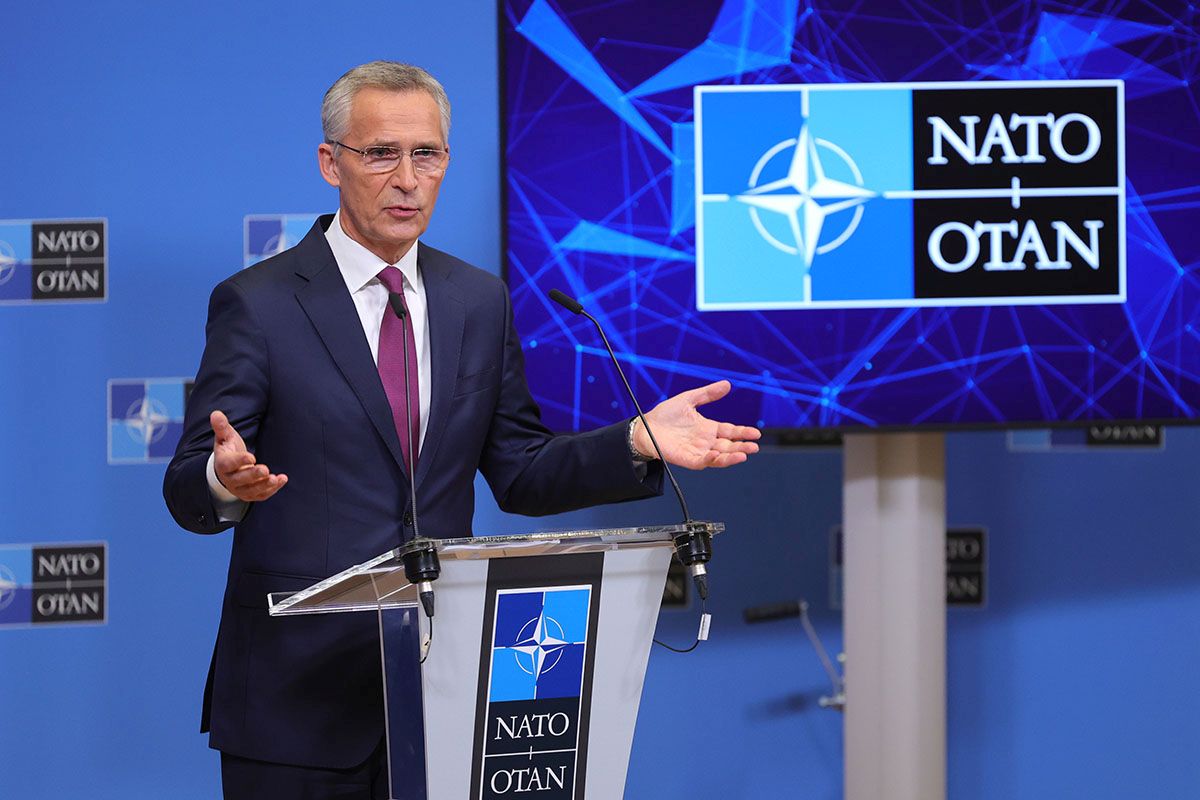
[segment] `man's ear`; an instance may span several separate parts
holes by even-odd
[[[331,186],[340,187],[340,178],[338,172],[337,163],[334,157],[334,145],[327,143],[321,143],[318,147],[317,153],[319,168],[323,177]]]

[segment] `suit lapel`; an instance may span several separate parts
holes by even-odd
[[[337,367],[351,387],[397,463],[403,470],[404,462],[398,436],[388,401],[355,307],[323,233],[331,218],[322,217],[296,249],[302,263],[296,273],[309,282],[296,292],[297,299],[316,330]]]
[[[431,378],[431,392],[429,418],[417,465],[417,481],[419,485],[429,471],[450,415],[450,406],[460,361],[465,326],[466,306],[450,276],[451,270],[446,260],[430,248],[418,244],[418,262],[425,288],[430,344]]]

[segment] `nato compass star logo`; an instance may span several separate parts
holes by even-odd
[[[312,227],[319,215],[313,214],[271,214],[267,215],[247,215],[244,219],[244,267],[248,267],[294,246],[302,240]]]
[[[6,566],[0,563],[0,610],[7,608],[13,601],[16,596],[19,586],[15,574]]]
[[[775,248],[790,255],[799,255],[806,277],[816,255],[828,253],[841,245],[852,235],[862,219],[864,203],[876,194],[865,187],[860,169],[845,151],[830,141],[812,136],[806,119],[797,136],[777,143],[758,159],[749,178],[747,190],[733,199],[750,206],[750,217],[761,236]],[[818,148],[840,159],[853,175],[854,184],[827,177]],[[759,215],[760,210],[780,215],[787,221],[793,245],[782,241],[767,229]],[[823,244],[819,244],[826,219],[852,209],[854,213],[837,236]],[[780,154],[789,157],[787,172],[784,177],[760,185],[761,174]]]
[[[160,441],[165,435],[171,419],[164,404],[153,397],[146,396],[134,401],[125,412],[126,431],[133,441],[148,448],[151,444]]]
[[[911,146],[891,135],[891,116],[912,114],[874,93],[856,91],[852,97],[801,85],[697,86],[695,97],[697,307],[701,310],[757,310],[844,307],[911,295],[911,278],[887,270],[896,253],[911,251],[911,216],[903,220],[887,197],[898,174],[911,184]],[[855,108],[870,110],[872,124],[850,112]]]
[[[587,647],[591,590],[587,585],[523,590],[498,590],[496,600],[491,659],[489,702],[527,701],[580,696],[584,671],[584,655]]]
[[[16,271],[17,260],[14,248],[6,241],[0,240],[0,286],[6,283],[12,278]]]
[[[109,382],[108,414],[109,424],[109,463],[115,464],[156,462],[169,460],[176,448],[182,432],[186,401],[193,381],[183,378],[157,378],[153,379],[114,379]]]
[[[534,676],[535,680],[554,669],[560,662],[564,647],[575,643],[567,640],[562,626],[558,621],[543,612],[540,616],[527,622],[518,635],[516,644],[508,649],[512,652],[517,665],[525,673]]]

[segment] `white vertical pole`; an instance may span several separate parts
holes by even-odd
[[[945,635],[945,528],[946,510],[944,437],[938,433],[902,433],[894,434],[847,434],[844,445],[843,563],[844,567],[844,647],[846,655],[845,766],[845,800],[944,800],[946,792]]]

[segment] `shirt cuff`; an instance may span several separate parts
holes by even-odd
[[[248,502],[240,500],[221,484],[215,473],[215,453],[211,453],[207,462],[206,471],[207,481],[219,522],[240,522],[249,506]]]

